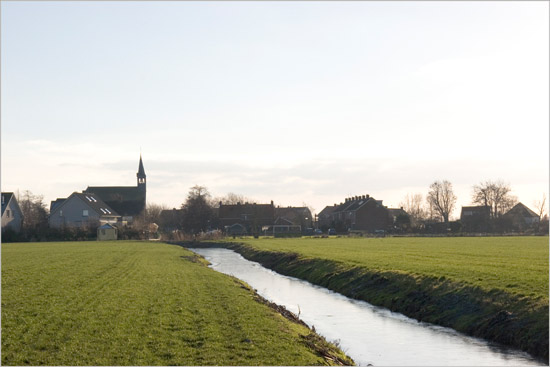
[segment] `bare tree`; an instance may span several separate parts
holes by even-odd
[[[511,187],[500,180],[495,182],[491,181],[482,182],[478,185],[474,185],[473,188],[472,200],[475,204],[487,206],[490,208],[490,214],[492,218],[497,218],[499,217],[513,207],[517,202],[517,198],[511,194]]]
[[[430,190],[427,197],[427,201],[443,219],[445,223],[449,223],[449,216],[453,209],[455,205],[457,198],[452,189],[452,184],[448,181],[445,180],[441,181],[436,181],[430,185]]]
[[[22,195],[18,195],[17,200],[23,215],[23,221],[22,226],[24,231],[41,229],[47,226],[47,220],[48,212],[46,206],[43,202],[43,195],[34,195],[30,190],[25,190]]]
[[[224,196],[218,196],[211,200],[211,205],[214,207],[219,207],[220,202],[224,204],[225,205],[234,205],[238,203],[256,203],[256,200],[248,198],[243,195],[237,194],[231,192]]]
[[[160,216],[162,211],[168,209],[168,206],[162,205],[152,203],[148,203],[146,207],[143,211],[139,216],[134,219],[133,227],[138,228],[142,230],[148,230],[150,226],[154,224],[158,225],[160,222]]]
[[[416,227],[421,222],[427,218],[428,212],[424,205],[423,195],[419,193],[413,194],[407,194],[405,198],[399,205],[410,216],[411,226]]]
[[[541,200],[534,201],[533,204],[536,210],[537,210],[537,214],[539,215],[539,220],[541,220],[542,221],[546,214],[546,195],[544,192]]]

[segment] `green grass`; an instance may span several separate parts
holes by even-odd
[[[209,269],[188,251],[178,246],[157,243],[119,242],[43,243],[2,244],[2,365],[313,365],[324,364],[325,360],[308,347],[308,329],[304,326],[291,322],[262,303],[256,301],[254,293],[234,279]]]
[[[324,238],[280,239],[269,238],[239,240],[245,244],[264,251],[287,252],[297,253],[306,258],[333,260],[341,263],[346,267],[363,267],[371,270],[386,271],[409,274],[414,276],[443,277],[451,281],[477,286],[486,290],[497,289],[516,295],[539,299],[548,305],[549,283],[549,237],[488,237],[402,238]]]

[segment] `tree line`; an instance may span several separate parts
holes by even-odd
[[[411,227],[416,228],[427,222],[440,221],[447,224],[450,222],[450,216],[455,208],[457,198],[453,191],[452,185],[448,180],[434,181],[429,187],[429,191],[425,199],[421,193],[408,194],[400,204],[409,216]],[[502,220],[504,214],[506,213],[518,203],[517,197],[513,195],[510,185],[505,183],[501,180],[494,181],[488,180],[475,185],[472,188],[471,201],[473,205],[480,206],[486,206],[489,210],[489,219],[493,225],[494,230],[507,225]],[[542,199],[534,202],[533,207],[538,215],[541,222],[547,220],[546,205],[546,195],[542,194]]]
[[[224,196],[212,197],[207,188],[196,184],[190,190],[185,200],[172,218],[173,223],[166,223],[167,219],[162,217],[161,213],[168,210],[167,206],[150,203],[140,215],[134,219],[132,225],[119,227],[119,239],[140,239],[147,238],[157,231],[158,225],[176,228],[187,234],[195,235],[220,228],[215,210],[222,203],[228,205],[240,203],[255,203],[255,200],[231,192]],[[67,228],[59,229],[49,228],[48,221],[49,211],[41,195],[36,195],[27,190],[16,196],[23,215],[22,229],[18,234],[10,230],[2,232],[3,242],[20,241],[55,240],[84,240],[95,239],[97,226],[89,226],[89,228]],[[408,215],[407,224],[411,232],[417,232],[428,222],[442,222],[449,228],[451,214],[455,208],[457,200],[451,183],[446,180],[438,180],[431,184],[425,198],[421,193],[408,193],[400,204]],[[476,205],[489,207],[491,230],[505,231],[507,225],[502,218],[504,214],[517,204],[517,197],[513,196],[510,185],[500,180],[496,181],[488,180],[472,186],[471,203]],[[541,199],[531,204],[539,216],[542,228],[548,233],[547,223],[548,219],[546,209],[547,205],[546,196],[544,193]]]

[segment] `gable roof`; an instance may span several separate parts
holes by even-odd
[[[106,223],[102,225],[97,229],[117,229],[117,227],[109,223]]]
[[[401,215],[403,215],[408,216],[408,215],[404,209],[400,208],[388,208],[388,211],[390,215],[397,217]]]
[[[50,208],[50,213],[54,211],[55,210],[57,206],[61,205],[66,199],[64,198],[59,198],[54,201],[51,201]]]
[[[13,196],[13,192],[5,192],[1,193],[1,215],[3,215],[5,210],[7,207],[10,201]]]
[[[54,206],[50,214],[59,210],[72,198],[77,198],[81,200],[89,207],[101,216],[120,216],[119,214],[103,201],[96,194],[90,193],[80,193],[74,192],[66,199],[57,199],[56,202],[61,201],[58,205]]]
[[[333,213],[337,207],[336,203],[335,205],[331,206],[327,206],[322,210],[318,213],[318,217],[320,218],[324,216],[327,216]]]
[[[274,213],[275,217],[283,218],[289,222],[293,222],[305,220],[312,220],[312,215],[310,209],[307,207],[292,207],[276,207]],[[296,223],[291,223],[294,224]]]
[[[534,217],[539,218],[539,215],[534,212],[522,203],[520,202],[507,212],[506,215],[518,216],[527,217]]]
[[[266,204],[246,203],[244,204],[232,204],[228,205],[222,204],[219,208],[219,216],[221,219],[226,218],[241,218],[241,214],[242,215],[248,214],[256,217],[256,219],[264,217],[273,218],[274,214],[274,208],[273,204]]]

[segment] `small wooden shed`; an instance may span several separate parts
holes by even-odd
[[[97,240],[99,241],[112,240],[117,240],[118,233],[118,229],[114,226],[108,223],[107,223],[97,228]]]

